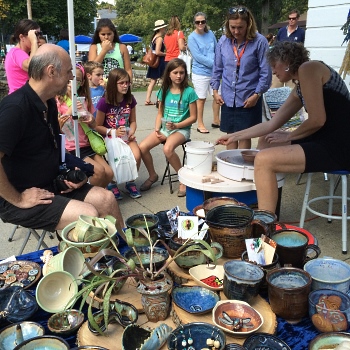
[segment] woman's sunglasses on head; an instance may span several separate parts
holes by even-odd
[[[235,13],[242,14],[247,13],[247,9],[244,7],[233,7],[229,9],[229,14],[237,14]]]

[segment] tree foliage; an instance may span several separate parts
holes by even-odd
[[[39,24],[42,31],[50,37],[58,38],[59,32],[62,28],[68,28],[68,16],[67,1],[63,0],[32,0],[32,19]],[[14,28],[20,19],[28,18],[27,9],[27,3],[23,0],[15,2],[11,0],[0,0],[0,14],[2,34],[8,40],[9,36],[13,34]],[[87,34],[93,32],[93,24],[91,23],[96,15],[97,7],[97,0],[74,0],[74,22],[75,34]]]
[[[194,29],[193,22],[193,15],[199,11],[207,14],[208,24],[218,37],[221,35],[228,8],[235,5],[232,1],[226,0],[173,0],[115,0],[115,6],[103,1],[98,4],[98,0],[74,0],[74,12],[75,34],[82,34],[87,35],[93,31],[93,21],[98,9],[109,9],[117,11],[118,16],[115,21],[119,34],[130,33],[143,37],[145,43],[149,42],[153,32],[154,22],[160,18],[167,22],[171,16],[176,15],[181,19],[182,28],[187,36]],[[240,4],[251,9],[257,22],[259,31],[266,35],[268,26],[277,22],[286,20],[291,9],[296,8],[302,13],[307,10],[308,0],[239,0]],[[44,33],[51,37],[57,37],[61,28],[68,28],[67,0],[32,0],[32,12],[33,20],[37,21]],[[0,0],[0,19],[2,34],[7,40],[13,31],[16,24],[20,19],[27,18],[27,2],[23,0],[15,2],[11,0]]]

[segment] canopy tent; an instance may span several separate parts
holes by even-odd
[[[138,36],[131,34],[124,34],[119,36],[120,39],[123,44],[129,44],[142,42],[142,38],[141,38]]]
[[[75,44],[91,44],[92,42],[92,38],[88,36],[82,35],[79,35],[75,36]]]

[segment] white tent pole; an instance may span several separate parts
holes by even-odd
[[[73,0],[67,0],[68,18],[69,43],[69,50],[73,68],[73,75],[74,77],[72,81],[72,112],[74,123],[75,146],[76,152],[76,157],[80,157],[79,139],[78,130],[78,124],[77,101],[77,95],[76,72],[75,49],[75,43],[74,20],[74,13]]]

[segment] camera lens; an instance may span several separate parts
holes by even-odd
[[[82,181],[86,178],[86,174],[83,171],[79,170],[70,170],[66,175],[66,179],[71,182],[76,183],[78,183]]]

